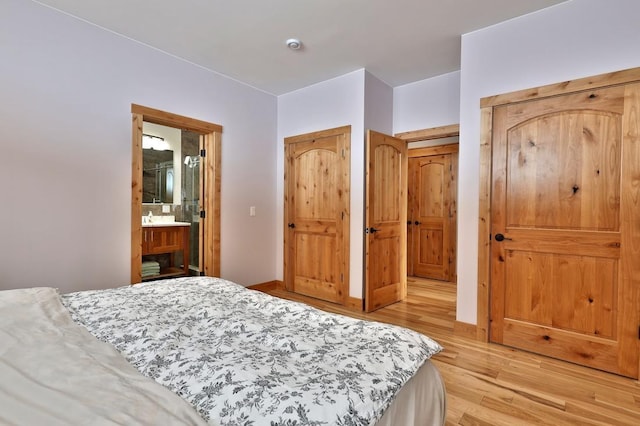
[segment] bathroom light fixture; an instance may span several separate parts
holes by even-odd
[[[298,50],[302,47],[302,43],[299,39],[293,38],[291,38],[286,40],[286,44],[289,49],[294,50]]]
[[[170,149],[170,145],[164,138],[157,136],[147,134],[143,134],[142,139],[142,149],[152,149],[160,151],[166,150]]]

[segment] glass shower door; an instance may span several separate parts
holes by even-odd
[[[182,194],[182,205],[184,221],[191,222],[190,233],[189,269],[192,275],[200,275],[199,255],[200,222],[200,171],[201,157],[197,155],[185,155],[184,160],[183,185]]]

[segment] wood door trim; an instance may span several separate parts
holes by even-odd
[[[535,99],[538,99],[575,92],[619,85],[640,81],[640,67],[638,67],[594,76],[547,85],[534,88],[526,89],[483,98],[480,101],[481,108],[489,107]]]
[[[131,280],[132,284],[141,282],[142,236],[142,143],[143,121],[191,131],[204,134],[205,144],[207,154],[202,161],[203,167],[209,171],[206,185],[212,189],[205,191],[202,206],[208,214],[203,220],[205,231],[204,257],[202,267],[206,275],[215,276],[220,276],[220,233],[221,175],[221,140],[222,126],[215,124],[131,103],[132,123],[132,180],[131,203]]]
[[[200,168],[203,174],[203,199],[201,208],[206,212],[205,218],[200,219],[204,222],[203,231],[203,241],[201,241],[201,245],[203,256],[201,268],[203,268],[205,275],[217,277],[221,276],[221,265],[220,261],[221,257],[221,132],[213,132],[205,134],[203,143],[206,155],[202,160],[204,166]]]
[[[459,136],[459,123],[450,125],[418,130],[399,133],[394,135],[408,143],[429,140],[441,139]],[[408,158],[455,153],[459,153],[459,142],[455,142],[441,145],[435,145],[430,147],[408,148]],[[454,249],[451,258],[452,262],[456,267],[450,272],[450,280],[457,283],[457,197],[458,193],[456,184],[452,194],[452,202],[455,204],[452,208],[453,215],[451,219],[453,225],[452,232],[454,240],[451,244]],[[459,165],[458,156],[454,156],[452,159],[455,172],[455,179],[458,180],[458,167]]]
[[[285,144],[295,143],[321,138],[333,136],[337,136],[348,133],[349,135],[351,132],[351,125],[346,125],[348,126],[343,126],[325,130],[298,135],[283,138]]]
[[[429,147],[411,148],[408,149],[408,156],[409,158],[430,156],[457,153],[459,152],[459,144],[460,143],[456,142],[451,144],[441,145]]]
[[[393,136],[404,140],[407,142],[413,142],[430,140],[458,136],[459,134],[459,124],[450,124],[452,125],[441,126],[437,127],[397,133]]]
[[[402,139],[407,143],[448,138],[459,136],[459,123],[449,125],[406,132],[396,133],[395,137]],[[450,260],[455,267],[450,269],[449,280],[457,283],[457,185],[454,185],[452,191],[452,215],[451,220],[452,226],[451,231],[453,239],[450,244]],[[442,144],[428,147],[408,148],[407,155],[409,159],[411,158],[447,154],[454,154],[459,153],[459,142]],[[454,167],[454,177],[457,182],[458,179],[458,160],[457,156],[452,156],[452,167]]]
[[[637,220],[640,203],[638,196],[638,177],[640,173],[640,130],[635,122],[625,119],[622,124],[623,154],[625,158],[623,158],[621,178],[621,205],[625,207],[621,211],[621,228],[624,227],[624,232],[621,232],[621,247],[633,247],[635,262],[631,256],[626,256],[621,264],[621,270],[625,271],[626,279],[632,282],[625,282],[626,289],[634,288],[633,297],[625,297],[623,302],[626,306],[626,312],[632,312],[636,309],[640,298],[640,294],[637,289],[637,284],[640,280],[640,264],[637,260],[640,253],[640,227]],[[637,113],[640,108],[640,88],[638,84],[632,86],[630,84],[625,91],[625,110],[631,110]],[[635,324],[633,317],[629,323],[629,328],[620,332],[624,333],[628,332],[632,337],[640,320],[640,315],[636,310]],[[634,348],[630,349],[628,345],[638,345],[638,341],[634,339],[628,339],[620,351],[624,353],[632,353]],[[640,375],[640,361],[637,371]],[[636,118],[634,113],[632,117]]]
[[[215,132],[222,133],[222,126],[216,124],[171,113],[156,109],[135,104],[131,104],[131,112],[134,114],[139,114],[144,117],[144,121],[156,124],[187,130],[198,133],[213,133]]]
[[[489,342],[490,268],[491,196],[493,108],[500,105],[538,99],[592,89],[627,84],[640,81],[640,67],[621,71],[603,74],[591,77],[502,94],[481,99],[480,165],[479,217],[478,234],[477,304],[477,340]]]
[[[490,275],[490,243],[491,221],[491,181],[493,114],[493,108],[488,107],[481,110],[480,178],[479,205],[478,254],[477,312],[477,339],[488,343],[489,337],[489,309],[490,299],[489,295]]]
[[[131,270],[131,283],[138,283],[142,281],[142,200],[143,187],[142,170],[143,166],[142,149],[143,115],[138,113],[132,113],[132,174],[131,197]]]

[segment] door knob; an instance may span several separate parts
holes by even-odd
[[[419,225],[422,223],[419,221],[415,221],[414,223],[415,225]]]
[[[295,225],[294,223],[290,223],[289,222],[288,227],[293,229],[294,227],[295,229]]]
[[[495,240],[499,242],[504,241],[502,240],[507,240],[511,241],[512,239],[513,238],[508,238],[503,235],[504,234],[499,233],[495,235]]]
[[[369,227],[369,232],[372,233],[378,232],[380,230],[372,227],[370,229]]]

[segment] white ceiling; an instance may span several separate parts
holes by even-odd
[[[560,3],[565,0],[180,0],[40,0],[37,1],[168,53],[275,95],[282,94],[363,68],[393,87],[458,70],[460,66],[460,35]],[[292,51],[286,48],[285,40],[292,37],[299,38],[303,43],[302,50]]]

